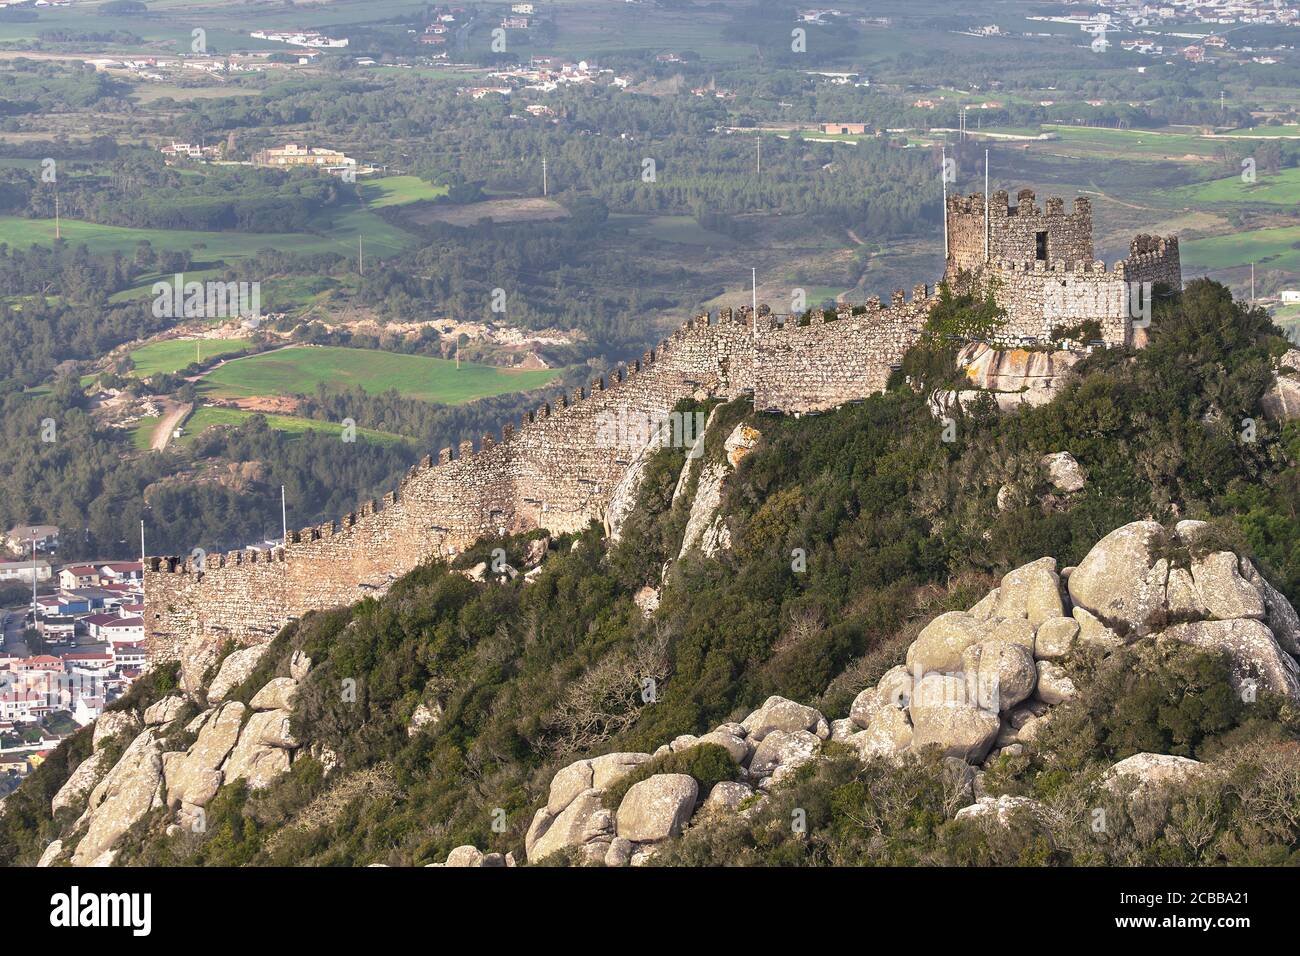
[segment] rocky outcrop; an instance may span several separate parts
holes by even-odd
[[[1118,762],[1107,771],[1103,778],[1103,786],[1111,790],[1117,790],[1131,785],[1134,795],[1142,795],[1153,789],[1181,783],[1205,774],[1208,770],[1207,765],[1192,759],[1178,756],[1147,753],[1139,753]]]
[[[85,812],[79,824],[84,823],[86,830],[72,855],[72,864],[79,866],[93,865],[109,852],[120,837],[152,809],[162,805],[163,764],[161,751],[153,730],[149,728],[135,738],[112,769],[90,794]]]
[[[965,408],[984,395],[991,395],[1000,410],[1007,411],[1022,405],[1038,406],[1049,402],[1062,388],[1073,368],[1084,356],[1084,352],[1071,350],[1049,351],[995,348],[985,342],[967,344],[957,355],[955,364],[964,375],[968,384],[966,388],[936,392],[931,401],[936,413],[946,414],[959,404]]]
[[[210,705],[220,703],[225,700],[230,691],[249,678],[269,648],[270,644],[259,644],[240,650],[234,651],[222,661],[217,673],[206,690],[206,699]]]
[[[71,858],[73,865],[109,865],[115,857],[114,845],[126,831],[153,809],[167,806],[174,814],[173,823],[190,824],[224,785],[243,780],[252,790],[265,786],[289,770],[300,743],[291,732],[291,708],[299,682],[310,670],[311,660],[297,653],[289,665],[294,676],[274,678],[252,696],[252,708],[238,701],[219,702],[196,715],[184,728],[194,739],[185,750],[165,751],[166,735],[190,705],[186,698],[175,694],[160,699],[145,709],[143,723],[135,711],[108,711],[96,725],[93,741],[94,752],[76,768],[52,801],[52,811],[85,807],[69,836],[85,828]],[[222,665],[224,688],[217,686],[219,698],[248,677],[265,648],[260,646],[256,655],[231,654]],[[130,737],[122,756],[109,766],[108,740]],[[52,861],[60,857],[63,844],[58,849],[45,851]]]
[[[101,750],[93,753],[80,763],[52,799],[51,806],[52,813],[57,815],[60,810],[70,807],[80,806],[87,796],[103,778],[110,768],[107,751]]]
[[[95,722],[92,739],[92,747],[95,752],[101,750],[109,740],[121,736],[133,737],[140,732],[141,722],[139,715],[133,710],[111,710],[103,712]]]
[[[1291,349],[1279,360],[1276,374],[1269,388],[1261,398],[1261,406],[1267,417],[1280,421],[1288,421],[1300,418],[1300,349]]]
[[[702,465],[678,558],[682,557],[697,547],[705,557],[712,557],[730,547],[730,532],[719,513],[725,481],[762,436],[751,426],[742,423],[736,426],[724,441],[724,458],[718,461],[707,461]]]

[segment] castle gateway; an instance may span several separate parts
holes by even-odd
[[[909,298],[900,290],[886,304],[873,297],[865,306],[839,308],[832,318],[816,311],[804,322],[774,314],[765,306],[700,315],[632,363],[569,394],[560,395],[500,432],[426,458],[379,502],[367,502],[335,522],[290,532],[284,546],[187,559],[154,556],[145,561],[146,641],[151,661],[181,660],[187,685],[192,685],[227,640],[243,645],[269,640],[283,625],[311,610],[347,604],[376,593],[429,558],[452,556],[486,535],[547,529],[555,533],[574,532],[603,519],[615,488],[631,469],[645,436],[610,426],[613,422],[666,420],[678,400],[696,395],[732,399],[752,393],[755,409],[789,414],[826,410],[880,391],[903,354],[919,338],[934,300],[931,289],[922,283]],[[1177,239],[1140,236],[1132,241],[1129,257],[1108,268],[1093,257],[1090,203],[1080,197],[1067,215],[1061,199],[1048,199],[1045,212],[1036,207],[1032,190],[1022,190],[1013,209],[1002,191],[986,206],[983,195],[948,198],[945,224],[946,280],[989,288],[1008,317],[1002,338],[1049,340],[1053,331],[1096,319],[1108,345],[1142,345],[1141,297],[1157,284],[1182,288]]]

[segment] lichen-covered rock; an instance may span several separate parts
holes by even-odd
[[[1038,698],[1049,705],[1059,704],[1075,696],[1077,692],[1075,686],[1062,667],[1048,660],[1039,660],[1037,664],[1037,684],[1036,693]]]
[[[1057,660],[1067,656],[1080,632],[1080,625],[1074,618],[1061,616],[1049,618],[1039,625],[1035,637],[1035,645],[1034,652],[1037,659]]]
[[[866,729],[853,736],[852,741],[863,761],[875,756],[891,756],[907,748],[912,744],[914,732],[908,712],[891,706],[878,711]]]
[[[560,814],[577,796],[593,787],[593,771],[591,761],[583,759],[575,762],[558,771],[551,780],[546,808],[552,816]]]
[[[809,761],[820,749],[821,741],[816,735],[805,730],[793,731],[773,730],[762,739],[750,759],[749,770],[752,777],[761,777],[770,775],[782,768],[795,768]]]
[[[851,705],[848,719],[859,729],[867,729],[877,711],[894,706],[883,699],[877,687],[868,687],[858,694]],[[832,739],[836,739],[835,734],[835,725],[840,722],[832,722]]]
[[[1248,619],[1191,622],[1168,627],[1159,636],[1159,641],[1177,641],[1203,650],[1226,652],[1231,663],[1231,679],[1238,692],[1247,693],[1252,687],[1300,700],[1300,678],[1296,662],[1280,648],[1269,629],[1259,621]]]
[[[56,839],[47,846],[36,864],[37,868],[46,868],[52,866],[63,853],[63,843],[61,839]]]
[[[956,820],[975,820],[988,819],[1005,828],[1010,826],[1022,814],[1037,816],[1042,810],[1041,804],[1029,798],[1007,795],[1002,795],[996,798],[986,796],[979,799],[976,803],[958,810],[955,816]]]
[[[639,843],[652,843],[677,835],[693,811],[698,794],[698,785],[694,778],[685,774],[657,774],[633,785],[623,797],[617,812],[617,836]]]
[[[298,681],[292,678],[281,677],[272,679],[255,694],[250,702],[250,707],[256,711],[286,710],[291,712],[298,690]]]
[[[750,755],[752,746],[748,740],[723,731],[715,730],[698,738],[695,745],[710,744],[723,747],[738,764],[743,765]]]
[[[92,750],[99,751],[109,739],[122,735],[136,736],[141,728],[140,717],[132,710],[110,710],[102,713],[95,721],[92,739]]]
[[[933,619],[920,633],[907,652],[907,666],[913,669],[919,668],[923,673],[933,671],[957,671],[961,665],[961,653],[969,646],[983,640],[987,632],[986,623],[978,620],[966,612],[954,611],[944,613]]]
[[[154,807],[161,805],[162,754],[153,730],[146,729],[133,740],[117,763],[91,792],[83,818],[88,827],[71,858],[74,866],[90,865],[108,851],[124,833]]]
[[[754,790],[746,784],[733,781],[720,781],[714,785],[702,806],[702,810],[717,812],[721,811],[734,812],[739,810],[742,804],[754,795]]]
[[[999,589],[999,597],[993,617],[998,618],[1027,618],[1030,623],[1036,626],[1049,617],[1058,617],[1064,615],[1064,607],[1061,598],[1059,577],[1056,572],[1055,558],[1045,557],[1009,572],[1002,579]]]
[[[635,844],[625,838],[617,837],[611,841],[604,860],[605,866],[610,867],[627,867],[635,850]]]
[[[897,665],[885,673],[877,684],[877,690],[880,701],[885,704],[898,708],[905,708],[909,706],[913,691],[915,676],[905,665]]]
[[[205,806],[215,795],[223,780],[221,767],[239,739],[246,707],[239,701],[231,701],[218,706],[203,724],[197,738],[183,758],[170,758],[167,765],[167,800],[174,807],[183,802],[196,806]]]
[[[91,754],[79,764],[53,798],[51,804],[51,812],[56,815],[60,810],[70,807],[79,807],[87,796],[103,778],[111,768],[107,760],[108,751],[100,750]]]
[[[617,752],[590,759],[592,778],[591,787],[603,790],[612,786],[643,763],[651,759],[651,754],[635,752]]]
[[[1138,521],[1120,527],[1109,533],[1095,545],[1070,575],[1068,585],[1070,597],[1075,606],[1084,608],[1111,628],[1141,636],[1162,624],[1165,612],[1165,590],[1168,573],[1168,561],[1155,558],[1155,552],[1168,538],[1162,526],[1155,521]]]
[[[1265,623],[1282,649],[1293,656],[1300,657],[1300,616],[1284,595],[1279,592],[1263,577],[1249,560],[1243,558],[1243,572],[1246,579],[1260,591],[1266,605],[1266,614]]]
[[[1243,618],[1262,620],[1267,615],[1264,600],[1259,590],[1241,576],[1237,556],[1231,551],[1218,551],[1192,561],[1191,574],[1202,604],[1212,618],[1219,620],[1229,620]]]
[[[979,621],[986,621],[993,617],[1000,595],[1000,588],[995,588],[970,609],[968,613]]]
[[[957,757],[971,763],[981,762],[992,747],[1001,726],[997,715],[972,706],[944,705],[932,707],[914,707],[911,711],[914,731],[912,746],[917,749],[937,744],[946,756]]]
[[[1147,753],[1139,753],[1118,762],[1108,769],[1103,777],[1103,786],[1112,790],[1120,788],[1124,780],[1135,784],[1135,792],[1139,793],[1155,788],[1182,783],[1189,779],[1203,775],[1209,769],[1199,761],[1179,756]]]
[[[255,712],[248,719],[240,736],[240,743],[246,742],[288,750],[298,749],[300,742],[291,732],[291,712],[284,710]]]
[[[1073,618],[1079,627],[1078,638],[1078,645],[1104,651],[1122,646],[1125,642],[1123,638],[1084,608],[1076,606],[1072,612]]]
[[[231,783],[243,779],[251,791],[264,788],[289,771],[291,760],[290,752],[286,749],[261,743],[250,734],[247,740],[241,739],[234,749],[224,769],[224,783]]]
[[[985,642],[997,642],[1020,645],[1033,657],[1036,644],[1036,626],[1025,618],[1011,618],[1002,620],[995,620]]]
[[[803,705],[779,696],[770,696],[759,709],[751,713],[741,722],[749,738],[756,741],[761,741],[770,733],[774,731],[794,732],[799,731],[816,731],[819,724],[824,721],[823,715],[814,708]]]
[[[291,678],[300,682],[305,679],[311,669],[313,663],[312,659],[301,650],[294,650],[291,655],[289,665]]]
[[[179,695],[169,695],[158,700],[144,711],[144,726],[154,727],[167,724],[179,718],[186,705],[186,699]]]
[[[552,815],[543,807],[535,817],[525,841],[526,854],[529,861],[536,861],[565,848],[582,846],[589,822],[593,815],[602,809],[600,790],[588,789],[579,794],[557,815]]]
[[[491,853],[485,854],[471,845],[465,845],[453,849],[444,864],[445,867],[464,868],[505,867],[505,861],[500,853]]]
[[[973,676],[975,680],[979,706],[990,711],[1007,711],[1029,697],[1035,690],[1037,675],[1034,657],[1023,645],[998,641],[989,641],[973,645],[963,652],[962,669],[969,679]]]
[[[969,762],[979,762],[986,756],[997,736],[1001,723],[997,714],[978,707],[968,689],[967,681],[960,675],[931,673],[916,684],[909,713],[914,730],[912,746],[917,749],[938,744],[946,756],[958,757]]]
[[[210,706],[223,702],[230,691],[247,679],[253,672],[271,646],[268,642],[251,646],[231,653],[222,661],[217,673],[207,688],[206,698]]]
[[[420,702],[412,712],[407,728],[408,737],[414,737],[426,727],[435,727],[440,722],[443,712],[441,704],[434,702]]]
[[[1202,603],[1199,592],[1189,569],[1174,567],[1170,569],[1166,590],[1167,619],[1171,622],[1182,622],[1203,619],[1211,615],[1208,610]]]
[[[1041,460],[1040,464],[1047,469],[1049,480],[1058,491],[1069,493],[1081,491],[1086,486],[1086,475],[1076,459],[1067,451],[1063,451],[1045,455]]]

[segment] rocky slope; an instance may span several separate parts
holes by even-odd
[[[856,696],[847,716],[830,721],[814,708],[775,695],[739,722],[723,723],[702,736],[682,735],[651,753],[613,753],[572,763],[554,775],[545,805],[537,809],[525,841],[529,863],[567,850],[577,863],[612,866],[644,864],[686,827],[707,825],[721,816],[752,813],[799,768],[818,759],[827,742],[850,746],[861,760],[903,761],[930,748],[958,767],[970,802],[955,813],[958,820],[988,817],[1005,824],[1015,810],[1036,810],[1031,798],[984,794],[981,767],[1003,754],[1019,755],[1033,747],[1059,706],[1076,696],[1069,665],[1085,649],[1100,653],[1140,642],[1183,644],[1226,656],[1234,688],[1246,702],[1266,693],[1300,703],[1300,619],[1289,602],[1266,581],[1246,558],[1213,547],[1205,522],[1182,521],[1170,532],[1156,522],[1142,521],[1120,527],[1100,540],[1077,567],[1060,569],[1050,556],[1014,569],[970,610],[943,613],[930,621],[906,650],[906,659]],[[629,786],[612,809],[605,797],[625,777],[666,757],[706,745],[723,748],[736,763],[735,779],[716,781],[705,793],[691,774],[656,772]],[[1138,789],[1184,781],[1206,769],[1197,761],[1174,755],[1142,753],[1117,762],[1107,774],[1112,784],[1123,778]],[[446,866],[511,865],[515,861],[465,845],[448,856]]]

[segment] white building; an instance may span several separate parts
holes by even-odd
[[[48,581],[52,575],[49,563],[45,561],[39,561],[33,562],[29,561],[0,561],[0,583],[18,581],[29,585],[33,584],[33,578],[37,582]]]

